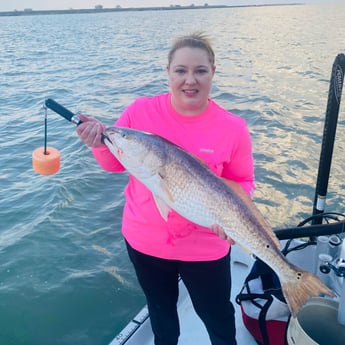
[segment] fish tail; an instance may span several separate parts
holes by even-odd
[[[318,296],[321,294],[326,294],[332,296],[336,296],[321,280],[311,273],[298,269],[295,274],[297,274],[295,278],[285,282],[281,282],[283,293],[293,317],[296,317],[299,311],[309,298],[313,296]]]

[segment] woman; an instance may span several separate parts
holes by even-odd
[[[123,216],[122,232],[126,241],[129,256],[134,266],[138,280],[145,294],[156,345],[177,345],[180,331],[176,305],[178,297],[178,276],[182,278],[189,292],[194,308],[206,327],[213,345],[236,345],[235,334],[234,307],[230,301],[231,280],[230,275],[230,246],[232,242],[216,224],[211,230],[190,222],[171,210],[167,221],[163,220],[158,211],[150,191],[131,175],[125,191],[126,200]],[[116,121],[115,126],[129,127],[157,134],[173,142],[203,160],[213,172],[225,179],[240,184],[248,194],[252,193],[254,186],[254,174],[251,139],[245,121],[219,106],[209,96],[215,71],[215,58],[213,50],[208,40],[203,34],[197,33],[178,38],[173,44],[168,55],[167,73],[171,92],[151,97],[142,97],[133,102]],[[92,152],[102,168],[108,171],[120,172],[125,170],[101,141],[101,135],[105,126],[94,118],[81,116],[82,123],[77,128],[77,132],[83,142],[92,148]]]

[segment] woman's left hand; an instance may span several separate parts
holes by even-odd
[[[209,228],[213,231],[218,235],[221,239],[226,240],[228,241],[230,245],[236,244],[235,243],[235,242],[231,237],[227,236],[224,230],[221,226],[217,224],[214,224]]]

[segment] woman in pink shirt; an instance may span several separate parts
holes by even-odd
[[[230,299],[231,284],[230,269],[230,249],[231,241],[217,225],[210,229],[192,223],[175,212],[170,210],[167,222],[161,217],[151,193],[147,188],[132,176],[129,176],[129,182],[125,190],[126,201],[123,216],[122,230],[130,258],[133,264],[140,284],[145,294],[156,345],[177,345],[179,335],[179,323],[176,306],[178,295],[178,277],[182,278],[188,290],[195,309],[207,328],[212,345],[236,345],[235,334],[234,309]],[[133,102],[116,121],[115,126],[129,127],[160,135],[197,156],[215,173],[225,179],[240,184],[249,195],[254,190],[254,173],[251,141],[248,129],[245,121],[224,109],[208,97],[215,72],[215,59],[213,50],[207,38],[202,34],[198,33],[178,38],[169,51],[167,71],[171,92],[151,97],[142,97]],[[102,143],[101,136],[105,126],[94,118],[81,116],[82,123],[77,128],[78,134],[84,143],[91,147],[95,157],[103,169],[114,172],[121,172],[125,169]]]

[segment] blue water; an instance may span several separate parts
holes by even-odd
[[[125,251],[120,232],[123,198],[122,189],[127,180],[126,175],[110,174],[100,170],[87,148],[80,143],[72,124],[50,111],[48,115],[48,145],[58,148],[61,153],[62,166],[58,174],[47,177],[37,175],[31,168],[31,152],[44,143],[44,114],[42,107],[45,98],[51,97],[72,110],[94,115],[109,125],[132,100],[141,95],[151,95],[169,90],[165,70],[167,49],[174,36],[197,30],[206,30],[212,38],[216,53],[217,69],[212,96],[226,108],[247,119],[252,134],[255,155],[257,187],[254,198],[262,212],[275,228],[293,226],[311,213],[331,69],[336,54],[345,52],[345,3],[328,5],[285,6],[152,12],[141,12],[13,17],[0,17],[0,172],[0,345],[106,345],[142,306],[144,301]],[[328,210],[343,212],[345,204],[344,193],[345,107],[342,103],[328,197]]]

